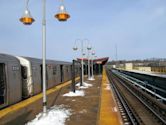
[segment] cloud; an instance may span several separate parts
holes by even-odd
[[[166,9],[162,7],[158,7],[160,8],[156,8],[154,12],[154,15],[157,17],[165,16],[166,12]]]

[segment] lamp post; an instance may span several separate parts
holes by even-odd
[[[94,79],[93,68],[93,59],[95,55],[95,51],[93,50],[91,54],[92,54],[91,62],[92,60],[91,64],[92,62],[91,66],[92,64],[91,68],[92,66],[91,71],[92,73],[91,80],[96,80]]]
[[[90,52],[91,48],[92,49],[89,43],[87,47],[88,53],[88,80],[91,80],[90,73],[90,54],[89,56]]]
[[[80,85],[81,87],[84,81],[84,66],[83,62],[84,64],[83,59],[84,54],[83,51],[83,41],[79,39],[78,38],[75,42],[75,46],[73,48],[74,51],[77,51],[78,50],[77,43],[79,40],[81,43],[81,65],[82,69],[81,67],[82,71],[82,80]]]
[[[47,111],[47,105],[46,88],[46,0],[42,0],[42,67],[43,77],[42,75],[43,83],[43,112],[46,113]],[[26,0],[26,7],[23,15],[20,19],[21,22],[26,25],[30,25],[35,21],[32,17],[28,8],[28,6],[29,0]],[[55,19],[56,18],[60,21],[67,21],[68,18],[70,18],[70,16],[66,11],[65,7],[62,2],[59,8],[59,12],[55,15]]]
[[[82,39],[77,39],[75,42],[75,46],[73,48],[74,51],[77,51],[78,50],[77,43],[79,40],[81,43],[81,58],[82,72],[82,82],[81,83],[85,82],[84,81],[84,64],[83,57],[85,56],[84,49],[84,42],[87,41],[88,41],[88,43],[87,50],[91,50],[91,47],[88,40],[86,39],[80,40]],[[90,74],[90,65],[88,65],[88,70],[89,68],[88,73],[88,77]],[[88,57],[89,57],[89,56],[88,55]],[[88,60],[89,62],[89,59]],[[82,87],[82,84],[81,85]]]

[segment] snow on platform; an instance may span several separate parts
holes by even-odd
[[[105,90],[111,90],[110,84],[106,84],[106,86]]]
[[[85,96],[85,92],[82,90],[76,90],[75,93],[71,91],[70,92],[63,95],[64,96],[72,97],[75,96]],[[80,86],[80,83],[77,83],[76,86],[80,89],[86,89],[93,86],[93,85],[85,82],[84,81],[82,86]]]
[[[64,125],[66,120],[71,114],[70,109],[63,108],[65,107],[62,105],[58,106],[54,106],[49,110],[48,111],[46,114],[41,113],[37,115],[35,119],[27,123],[26,125]]]
[[[70,91],[70,92],[63,95],[64,96],[72,97],[75,96],[73,97],[78,96],[84,96],[85,94],[83,90],[76,90],[75,93]]]
[[[80,89],[86,89],[93,86],[93,85],[85,82],[84,81],[82,86],[80,86],[80,83],[77,83],[76,86]]]

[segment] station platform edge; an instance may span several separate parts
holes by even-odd
[[[119,111],[115,100],[114,95],[111,89],[111,88],[108,87],[110,83],[109,82],[108,77],[106,73],[105,69],[103,69],[102,80],[101,87],[100,102],[100,106],[98,118],[98,125],[122,125],[122,119],[121,119]]]

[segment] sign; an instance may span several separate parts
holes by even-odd
[[[102,64],[102,61],[98,61],[95,63],[99,64]]]

